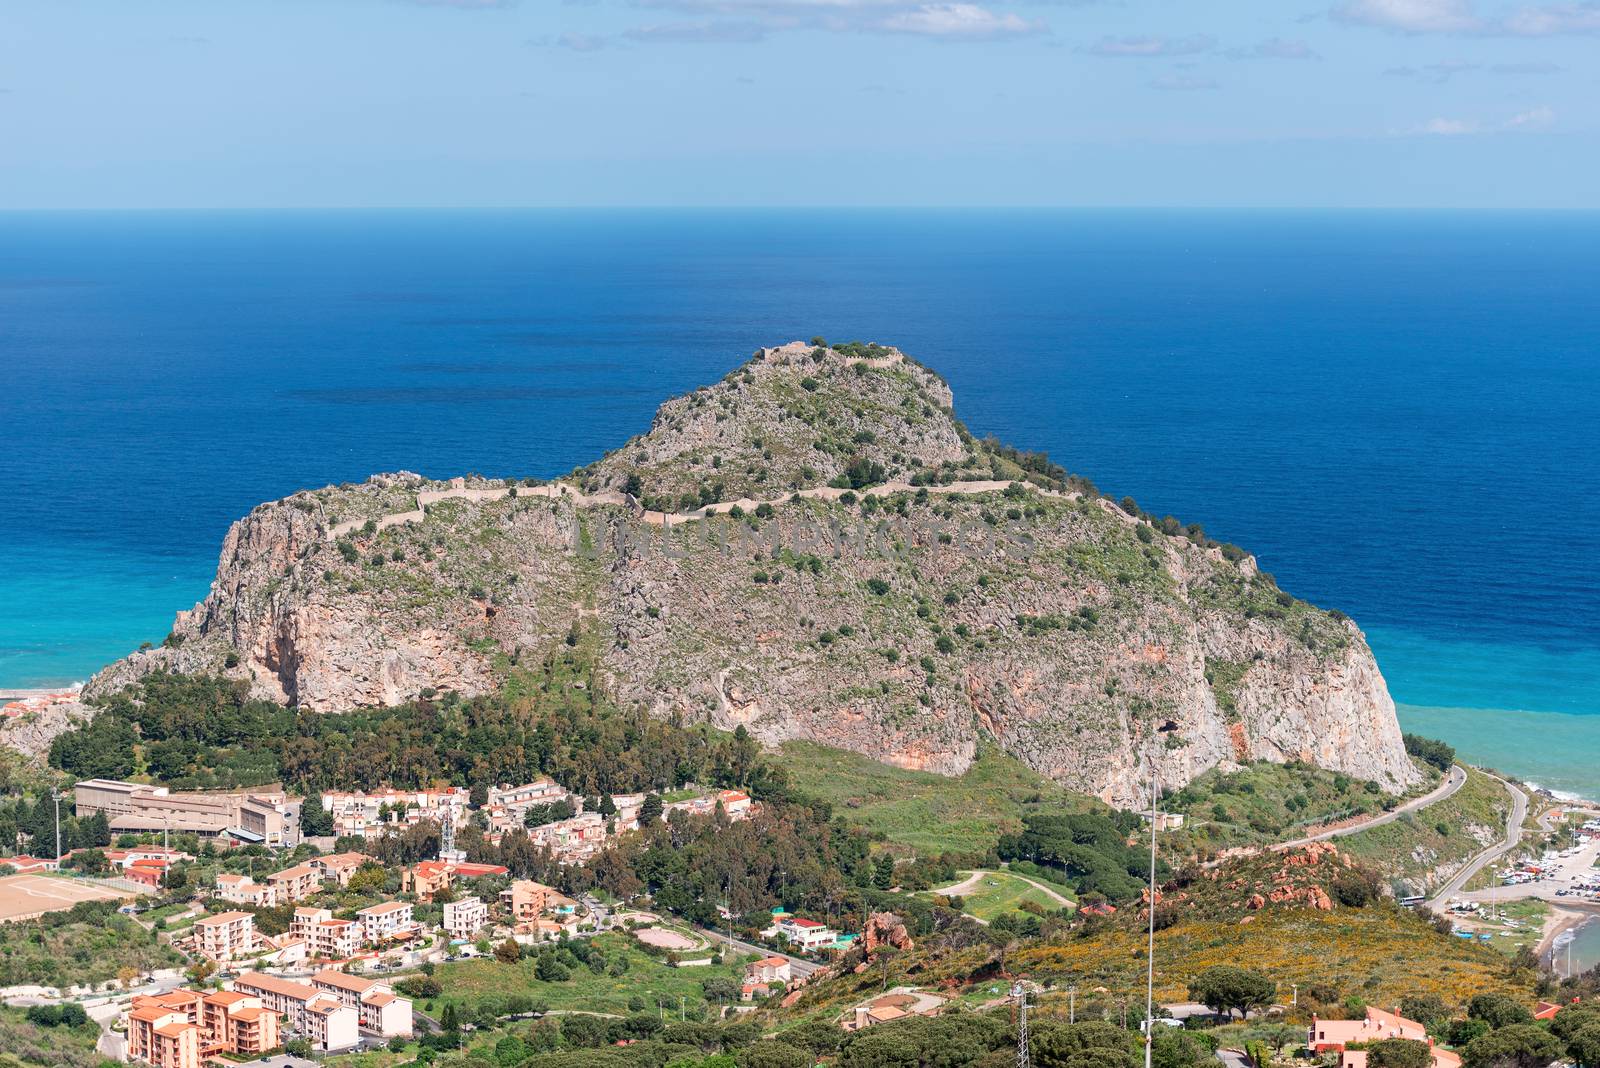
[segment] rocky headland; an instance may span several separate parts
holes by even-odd
[[[167,641],[109,666],[86,689],[92,699],[157,670],[213,673],[246,680],[256,694],[322,712],[394,704],[436,691],[493,690],[510,665],[591,630],[600,635],[605,673],[619,699],[662,715],[746,729],[768,744],[803,737],[896,764],[955,775],[969,766],[981,734],[1051,779],[1116,802],[1138,798],[1143,753],[1152,751],[1165,783],[1179,785],[1208,769],[1258,759],[1303,760],[1399,789],[1415,780],[1384,681],[1357,626],[1281,591],[1248,554],[1106,499],[1043,458],[975,438],[956,418],[944,380],[892,348],[793,343],[763,350],[719,382],[663,404],[650,431],[558,482],[463,479],[440,483],[402,472],[262,504],[229,530],[210,595],[178,618]]]

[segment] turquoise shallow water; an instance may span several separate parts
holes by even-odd
[[[1289,591],[1354,616],[1367,630],[1407,727],[1450,739],[1470,758],[1561,789],[1600,794],[1600,590],[1589,542],[1600,527],[1600,254],[1600,215],[1203,212],[609,212],[496,212],[0,214],[0,686],[68,683],[168,630],[173,614],[205,595],[228,523],[264,499],[397,468],[430,475],[557,476],[646,429],[661,399],[719,378],[757,346],[816,334],[894,342],[946,375],[971,429],[1048,453],[1105,488],[1249,548]]]

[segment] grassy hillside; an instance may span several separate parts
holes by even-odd
[[[844,821],[880,834],[899,852],[934,854],[945,852],[980,853],[992,848],[1001,835],[1020,832],[1024,813],[1049,807],[1054,812],[1077,812],[1102,807],[1096,800],[1050,783],[991,744],[980,744],[978,759],[963,776],[948,777],[881,764],[865,756],[804,741],[784,743],[780,759],[797,791],[829,802]]]
[[[603,967],[598,971],[590,965],[568,966],[569,977],[561,981],[540,981],[534,958],[507,965],[491,958],[438,966],[434,975],[444,992],[432,1004],[440,1012],[446,1003],[454,1003],[468,1020],[487,1002],[502,1004],[508,994],[525,995],[551,1011],[623,1014],[640,1010],[641,1000],[654,1013],[657,999],[676,1008],[682,996],[691,1008],[704,1000],[702,985],[707,979],[742,979],[742,966],[727,965],[675,968],[644,952],[631,936],[607,933],[593,939],[594,948],[603,956]]]
[[[953,896],[959,896],[963,912],[987,923],[1002,915],[1024,911],[1022,905],[1036,906],[1045,911],[1054,911],[1063,907],[1062,903],[1035,883],[1002,871],[989,871],[977,877],[973,887]],[[1051,887],[1056,894],[1070,899],[1072,893],[1064,886]],[[964,881],[974,873],[962,871],[960,875]],[[921,896],[933,897],[942,896],[928,892]],[[1037,880],[1038,884],[1049,885],[1042,880]]]
[[[1512,801],[1503,787],[1479,771],[1468,769],[1468,782],[1451,797],[1414,814],[1408,813],[1392,822],[1339,840],[1341,849],[1368,860],[1386,874],[1418,890],[1436,886],[1487,845],[1502,838]]]
[[[28,1021],[22,1009],[0,1008],[0,1068],[12,1068],[16,1065],[45,1068],[110,1068],[119,1062],[101,1056],[95,1051],[100,1028],[92,1023],[77,1027],[62,1026],[46,1027]]]
[[[1305,835],[1319,825],[1381,812],[1386,801],[1394,800],[1375,783],[1306,764],[1279,764],[1262,761],[1228,774],[1213,768],[1170,797],[1164,804],[1170,810],[1187,815],[1186,838],[1198,848],[1222,848],[1287,840]],[[1407,796],[1424,793],[1436,786],[1440,776],[1429,767],[1418,765],[1429,776],[1415,785]]]

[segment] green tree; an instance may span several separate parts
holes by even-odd
[[[739,1051],[735,1058],[738,1068],[811,1068],[816,1059],[811,1052],[779,1041],[761,1041]]]
[[[1482,993],[1474,996],[1468,1003],[1468,1018],[1486,1021],[1494,1030],[1512,1025],[1532,1023],[1532,1014],[1523,1004],[1511,996],[1501,993]]]
[[[1600,1023],[1595,1023],[1581,1029],[1569,1037],[1567,1044],[1567,1052],[1578,1064],[1580,1068],[1600,1068]]]
[[[1097,1021],[1041,1030],[1032,1045],[1034,1065],[1038,1068],[1134,1068],[1136,1062],[1133,1052],[1138,1039],[1129,1032],[1108,1023]]]
[[[1368,1068],[1430,1068],[1434,1059],[1431,1048],[1427,1042],[1400,1038],[1389,1038],[1367,1044]]]
[[[1187,984],[1190,997],[1220,1013],[1231,1015],[1236,1011],[1246,1017],[1249,1011],[1269,1005],[1276,994],[1276,984],[1262,973],[1227,965],[1220,965],[1206,969]]]
[[[879,854],[875,862],[874,885],[878,890],[888,890],[894,885],[895,863],[893,856],[887,853]]]
[[[1399,1014],[1403,1017],[1422,1023],[1431,1033],[1449,1021],[1450,1011],[1439,996],[1429,994],[1422,995],[1408,995],[1402,998],[1399,1007]]]
[[[1463,1051],[1464,1068],[1545,1068],[1562,1053],[1561,1042],[1547,1031],[1532,1024],[1515,1023],[1499,1028],[1472,1040]]]
[[[301,810],[301,834],[306,837],[320,837],[335,834],[332,814],[323,804],[320,793],[312,793],[305,798]]]

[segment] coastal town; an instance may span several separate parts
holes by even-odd
[[[10,991],[17,1005],[85,1005],[100,1028],[99,1052],[116,1059],[163,1068],[237,1065],[278,1068],[294,1058],[349,1058],[371,1053],[442,1050],[461,1044],[464,1024],[453,1005],[440,1017],[440,979],[455,968],[531,960],[539,977],[561,974],[556,954],[607,952],[619,937],[667,969],[735,977],[703,984],[716,992],[714,1018],[731,1022],[766,1006],[791,1005],[813,981],[911,949],[914,940],[893,913],[874,913],[860,931],[775,906],[757,923],[719,908],[705,927],[640,898],[632,901],[592,885],[567,891],[474,856],[526,839],[552,872],[576,873],[598,862],[610,845],[658,826],[732,827],[762,818],[764,805],[744,790],[712,787],[583,797],[547,776],[519,784],[335,791],[299,796],[274,785],[235,791],[193,791],[117,779],[81,778],[69,797],[74,827],[100,828],[106,843],[74,846],[53,858],[15,854],[0,881],[0,906],[9,922],[23,922],[102,900],[156,935],[184,963],[72,990]],[[1538,816],[1544,833],[1484,866],[1486,885],[1451,895],[1444,908],[1461,938],[1490,943],[1500,934],[1493,912],[1518,902],[1600,898],[1600,812],[1546,799]],[[1352,1017],[1309,1016],[1302,1047],[1338,1068],[1369,1068],[1368,1051],[1389,1040],[1423,1043],[1435,1068],[1461,1068],[1462,1053],[1439,1043],[1445,1032],[1393,1010],[1370,1005]],[[962,1011],[949,988],[902,983],[844,1004],[827,1018],[841,1036]],[[540,1015],[540,1004],[509,990],[500,1015],[476,1021],[485,1028]],[[1163,1026],[1217,1020],[1214,1011],[1193,1003],[1166,1003]],[[1079,922],[1113,922],[1120,910],[1107,901],[1082,900]],[[433,844],[430,856],[397,858],[396,844],[413,838]],[[1555,1020],[1564,1003],[1542,999],[1527,1010],[1535,1021]],[[1181,815],[1162,813],[1157,826],[1172,835],[1185,827]],[[976,891],[980,872],[951,890]],[[1009,1005],[1010,993],[1001,989],[989,1002]]]

